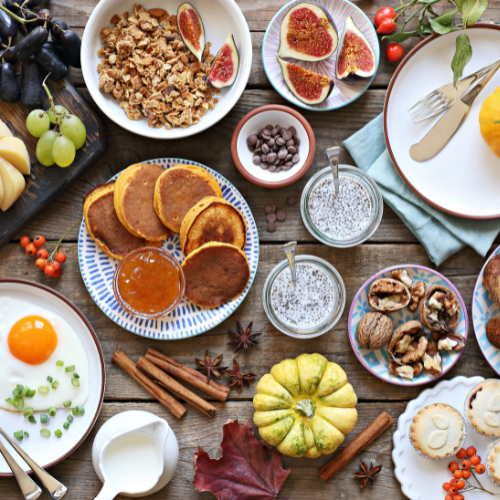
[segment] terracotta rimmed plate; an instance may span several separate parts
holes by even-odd
[[[279,46],[279,34],[281,22],[290,8],[304,0],[293,0],[280,9],[270,22],[265,34],[262,44],[262,59],[266,76],[279,94],[293,104],[301,108],[313,111],[330,111],[348,105],[360,97],[367,89],[375,77],[379,65],[380,49],[377,33],[373,24],[360,8],[347,0],[317,0],[313,2],[324,8],[332,17],[337,29],[339,40],[341,40],[345,21],[350,15],[358,28],[367,39],[375,54],[375,74],[369,78],[362,78],[337,80],[336,73],[336,63],[339,47],[331,57],[322,61],[314,62],[299,61],[285,58],[290,62],[320,74],[329,76],[334,82],[334,89],[328,98],[320,104],[314,105],[308,105],[297,98],[288,87],[283,78],[280,65],[277,59],[277,53]]]
[[[51,435],[48,439],[40,435],[41,426],[38,411],[35,415],[38,423],[34,424],[29,423],[22,413],[14,413],[0,409],[0,421],[3,428],[11,435],[16,431],[23,430],[29,432],[30,437],[24,439],[20,445],[40,467],[46,468],[58,464],[78,448],[91,431],[100,413],[104,396],[106,375],[103,355],[99,341],[92,327],[81,311],[66,298],[56,291],[43,285],[25,280],[24,279],[0,279],[0,297],[10,297],[32,303],[59,315],[73,327],[82,342],[88,357],[91,377],[89,398],[85,404],[85,414],[81,416],[75,416],[73,422],[68,430],[63,429],[63,424],[66,420],[67,415],[71,413],[71,409],[58,409],[55,417],[51,417],[49,425],[43,425],[51,431]],[[3,442],[24,470],[31,472],[29,467],[4,439]],[[12,476],[10,469],[2,456],[0,456],[0,476]],[[63,436],[59,439],[53,434],[58,428],[63,432]]]
[[[374,375],[384,381],[401,386],[420,385],[435,381],[448,372],[457,362],[463,351],[449,351],[441,353],[443,368],[442,372],[437,378],[425,370],[417,377],[411,380],[391,375],[388,370],[389,358],[386,347],[374,350],[363,348],[357,340],[356,329],[358,323],[363,315],[374,310],[368,305],[367,296],[369,288],[374,281],[381,278],[392,278],[392,270],[406,269],[412,282],[422,281],[426,284],[426,288],[436,284],[441,284],[451,289],[455,294],[460,302],[461,314],[460,322],[454,332],[467,338],[468,334],[468,316],[464,301],[456,288],[448,279],[438,272],[426,267],[412,264],[407,264],[388,268],[376,274],[364,283],[356,295],[351,305],[348,321],[348,331],[351,344],[355,354],[363,366]],[[418,318],[418,310],[412,313],[407,307],[399,311],[387,315],[391,317],[395,328],[408,321]]]
[[[475,333],[479,347],[488,362],[495,372],[500,375],[500,350],[491,344],[486,335],[485,326],[491,318],[500,316],[500,314],[489,293],[483,281],[484,270],[488,262],[496,255],[500,255],[500,246],[498,246],[486,261],[478,276],[474,289],[472,305],[472,320]]]
[[[280,105],[267,105],[255,109],[245,115],[240,121],[234,131],[231,142],[231,152],[235,165],[242,175],[253,183],[263,187],[272,188],[284,187],[297,181],[306,173],[313,161],[316,143],[314,133],[309,123],[300,113],[289,107]],[[300,140],[299,151],[300,161],[287,171],[271,172],[253,164],[252,160],[253,154],[249,151],[246,141],[249,136],[256,133],[261,128],[268,124],[279,125],[286,128],[294,126]]]
[[[458,31],[444,35],[433,35],[423,41],[412,50],[400,64],[392,79],[387,92],[384,109],[384,129],[387,148],[395,167],[408,186],[421,198],[436,208],[450,214],[473,219],[491,219],[500,217],[500,159],[495,156],[483,140],[479,130],[478,116],[482,103],[500,84],[500,72],[494,75],[476,99],[465,122],[441,152],[427,162],[416,162],[409,155],[409,146],[420,141],[440,116],[414,125],[406,110],[431,91],[452,81],[451,61],[455,50],[456,37],[462,32]],[[500,49],[500,25],[478,24],[467,30],[473,50],[471,62],[465,67],[464,76],[468,75],[496,60]]]

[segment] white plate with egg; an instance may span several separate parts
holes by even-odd
[[[18,279],[0,279],[0,421],[3,428],[13,437],[13,433],[21,430],[30,433],[19,444],[41,467],[46,468],[58,463],[69,455],[83,442],[97,420],[103,402],[105,383],[105,371],[103,355],[97,336],[83,314],[67,299],[57,292],[40,284]],[[16,408],[5,400],[12,397],[12,391],[18,384],[37,390],[33,398],[25,397],[23,410],[19,412]],[[2,440],[24,470],[30,471],[29,467],[6,441]],[[0,476],[12,476],[11,472],[5,460],[0,455]],[[48,408],[56,407],[56,415],[45,424],[41,423],[40,414],[49,415]],[[33,408],[36,423],[31,423],[22,413],[29,408]],[[76,406],[83,406],[86,412],[82,415],[72,416],[72,409]],[[74,419],[67,430],[62,426],[70,414]],[[51,435],[47,438],[40,433],[40,429],[48,429]],[[46,395],[38,391],[40,387],[48,388]],[[74,373],[79,375],[78,383],[73,383]],[[59,429],[63,434],[59,439],[55,433]],[[63,361],[63,366],[58,366],[57,361]],[[63,407],[68,401],[72,401],[68,407]]]

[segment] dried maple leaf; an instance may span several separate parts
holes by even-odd
[[[221,444],[222,454],[221,459],[210,459],[209,455],[200,446],[194,456],[194,478],[193,483],[198,491],[210,491],[220,500],[272,500],[280,498],[278,494],[284,482],[291,471],[283,469],[281,456],[276,450],[259,443],[254,435],[249,420],[242,426],[237,420],[227,422],[223,427],[223,439]]]

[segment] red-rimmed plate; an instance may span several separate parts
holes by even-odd
[[[420,141],[441,116],[414,125],[407,111],[412,105],[431,91],[451,82],[453,77],[450,65],[455,51],[456,37],[463,31],[457,31],[443,36],[433,35],[416,46],[400,64],[390,83],[386,96],[384,111],[384,130],[388,151],[396,168],[407,185],[421,198],[439,210],[461,217],[475,219],[491,219],[500,217],[500,159],[495,156],[480,135],[478,117],[482,103],[500,84],[500,72],[494,75],[476,99],[465,122],[441,152],[427,162],[416,162],[409,155],[410,146]],[[479,24],[467,29],[473,52],[472,60],[465,68],[464,75],[468,75],[496,60],[500,51],[500,25]]]
[[[42,426],[51,430],[51,436],[46,438],[40,434],[41,426],[39,412],[35,413],[36,424],[29,423],[22,413],[15,413],[0,409],[0,421],[2,426],[10,435],[19,430],[27,431],[30,437],[24,439],[20,445],[32,459],[44,468],[50,467],[62,461],[78,448],[91,431],[99,415],[104,397],[105,383],[105,364],[100,343],[91,325],[80,310],[61,294],[41,284],[19,279],[0,279],[0,299],[8,297],[31,303],[56,314],[71,325],[80,339],[87,354],[90,371],[90,395],[84,406],[85,415],[75,416],[68,430],[63,429],[63,425],[71,411],[70,409],[60,409],[47,425]],[[31,471],[29,467],[3,438],[3,442],[24,470]],[[12,476],[10,469],[2,456],[0,456],[0,476]],[[59,428],[63,433],[62,438],[57,438],[54,433]]]

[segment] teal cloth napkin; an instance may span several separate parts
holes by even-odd
[[[405,183],[397,172],[387,151],[384,137],[382,113],[343,143],[356,163],[358,167],[368,173],[377,183],[382,193],[385,203],[391,207],[425,248],[431,261],[439,265],[452,255],[466,246],[470,246],[482,256],[486,255],[500,229],[500,219],[480,221],[476,220],[464,219],[446,214],[432,207],[416,195]]]

